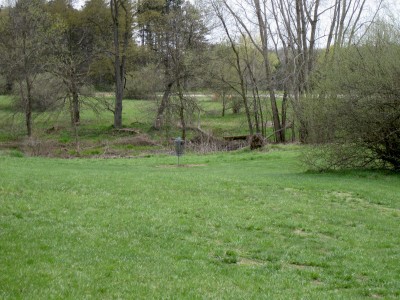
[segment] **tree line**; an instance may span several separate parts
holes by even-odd
[[[307,159],[310,164],[321,167],[320,157],[324,157],[324,167],[361,166],[386,166],[398,169],[400,165],[400,112],[396,79],[400,66],[395,58],[399,50],[399,28],[395,21],[382,14],[383,0],[375,1],[373,8],[367,0],[336,0],[332,1],[310,0],[204,0],[194,3],[182,0],[88,0],[81,9],[75,9],[69,0],[17,0],[0,10],[0,68],[3,92],[16,93],[20,109],[24,111],[28,137],[32,134],[32,112],[68,105],[73,126],[80,126],[80,107],[85,104],[84,95],[89,86],[105,91],[114,90],[115,96],[113,103],[104,102],[103,108],[113,111],[115,128],[122,127],[123,97],[150,98],[156,94],[160,95],[153,123],[154,129],[160,129],[167,125],[171,115],[175,116],[181,124],[183,140],[192,117],[201,108],[189,92],[206,90],[214,93],[222,103],[222,116],[228,108],[235,112],[245,111],[249,135],[258,134],[282,144],[293,140],[320,146]],[[272,126],[273,134],[268,136],[267,126]]]

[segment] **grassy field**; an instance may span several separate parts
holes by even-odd
[[[14,146],[29,154],[54,157],[67,157],[76,156],[79,149],[79,157],[90,157],[108,154],[122,156],[134,156],[143,152],[143,146],[147,147],[148,152],[158,152],[161,146],[166,146],[171,139],[181,135],[181,129],[178,128],[179,120],[171,120],[171,126],[166,129],[157,131],[151,129],[156,115],[157,105],[155,101],[135,100],[123,100],[123,126],[134,130],[145,136],[144,140],[148,140],[148,143],[143,143],[143,138],[138,143],[132,135],[113,131],[113,114],[109,111],[103,109],[95,113],[91,107],[96,106],[101,107],[95,98],[85,99],[85,103],[90,103],[90,105],[83,105],[81,112],[81,121],[76,134],[70,123],[68,110],[40,113],[34,113],[34,122],[33,126],[34,138],[42,143],[45,150],[39,149],[32,151],[24,146],[26,131],[23,112],[14,112],[11,96],[0,96],[0,148],[6,144]],[[227,110],[226,115],[221,117],[222,104],[208,96],[202,96],[197,98],[201,111],[199,115],[192,116],[188,125],[193,128],[200,126],[202,130],[221,140],[224,136],[243,135],[248,134],[247,120],[244,112],[233,114],[231,110]],[[188,130],[187,135],[188,140],[195,138],[199,133],[195,130]],[[271,134],[273,128],[268,128],[267,136]],[[289,140],[292,131],[288,130],[287,135]],[[80,144],[78,150],[76,144],[77,139]]]
[[[170,299],[356,299],[375,298],[396,299],[400,298],[400,175],[379,172],[358,171],[322,174],[306,172],[298,161],[299,146],[275,147],[263,152],[244,151],[207,155],[188,155],[183,158],[184,167],[176,167],[176,157],[157,155],[134,159],[54,159],[15,157],[19,153],[3,152],[0,158],[0,299],[115,299]]]
[[[73,131],[70,124],[70,117],[69,113],[66,109],[65,111],[52,111],[41,113],[34,113],[33,120],[34,136],[41,138],[51,138],[65,142],[73,140]],[[79,135],[86,140],[96,140],[110,136],[110,130],[113,123],[113,114],[108,110],[100,110],[97,114],[88,105],[83,105],[81,112],[81,123]],[[20,137],[26,135],[26,129],[24,123],[24,117],[22,112],[14,112],[12,105],[12,100],[10,96],[0,96],[0,141]],[[148,130],[151,126],[156,104],[152,101],[132,100],[126,100],[124,103],[124,109],[123,118],[125,127],[134,127],[144,132]],[[92,106],[99,105],[95,99],[86,99]],[[55,128],[51,135],[46,132],[49,128]]]

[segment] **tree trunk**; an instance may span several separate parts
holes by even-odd
[[[270,94],[269,92],[272,111],[273,120],[275,135],[276,142],[280,143],[284,143],[285,142],[284,137],[282,133],[282,127],[280,121],[279,113],[277,104],[276,99],[275,93],[273,89],[270,89]]]
[[[31,84],[29,79],[26,75],[25,80],[27,88],[27,92],[25,110],[26,121],[27,133],[28,137],[31,137],[32,135],[32,101],[31,88]]]
[[[168,107],[169,99],[171,92],[173,84],[173,82],[168,82],[168,83],[165,88],[161,102],[159,107],[158,108],[157,115],[154,123],[153,128],[157,130],[160,130],[164,124],[164,113],[167,107]]]
[[[117,128],[121,128],[122,126],[122,112],[123,106],[122,108],[123,89],[123,85],[120,73],[119,71],[116,72],[115,89],[115,96],[116,94],[114,113],[114,127]],[[119,66],[119,62],[115,62],[115,67],[118,68],[117,63]]]
[[[239,51],[236,46],[234,40],[231,36],[228,29],[227,25],[222,15],[217,15],[220,20],[223,26],[224,30],[227,35],[230,42],[231,49],[232,49],[235,55],[236,62],[235,68],[240,79],[240,89],[239,94],[241,95],[244,105],[248,124],[249,130],[249,134],[253,136],[254,132],[249,106],[247,100],[247,96],[244,79],[244,76],[242,68],[240,61],[240,56]]]
[[[253,109],[255,125],[256,129],[256,133],[261,133],[260,120],[258,113],[259,113],[258,106],[257,96],[258,96],[255,90],[255,88],[252,89],[253,95]]]
[[[28,74],[29,66],[27,46],[27,37],[25,33],[23,35],[23,49],[24,71],[24,78],[26,86],[26,93],[27,91],[25,102],[26,100],[25,107],[25,117],[26,121],[27,133],[28,137],[32,137],[32,106],[33,102],[32,95],[32,84]],[[23,95],[23,92],[20,94]],[[22,85],[21,88],[22,90]]]
[[[79,94],[74,83],[72,83],[72,122],[75,126],[79,125],[80,121],[80,109]]]
[[[180,103],[179,108],[179,115],[182,128],[182,133],[181,137],[183,141],[184,140],[186,139],[186,125],[184,112],[185,110],[184,101],[185,101],[181,84],[180,83],[179,79],[178,78],[177,85],[178,95]]]
[[[114,60],[115,82],[115,97],[114,120],[114,127],[118,128],[122,127],[122,117],[123,105],[122,103],[124,91],[125,70],[126,62],[126,54],[129,41],[130,31],[129,12],[124,1],[112,0],[110,2],[111,14],[113,22],[113,31],[114,53]],[[125,21],[122,50],[121,47],[119,37],[119,23],[121,17],[119,11],[120,5],[125,13],[124,19],[124,23]]]
[[[261,101],[259,94],[258,96],[258,106],[260,118],[261,126],[261,133],[263,137],[266,137],[266,125],[264,120],[264,116]]]
[[[241,93],[244,104],[245,110],[249,128],[249,134],[252,135],[254,134],[253,124],[252,122],[251,115],[247,99],[247,95],[246,90],[244,85],[244,81],[242,75],[240,81],[241,81]],[[242,74],[241,71],[239,72]]]
[[[226,108],[226,96],[224,91],[223,90],[221,97],[222,95],[222,112],[221,116],[223,117],[225,116]]]
[[[285,142],[286,140],[286,133],[287,115],[288,96],[288,93],[286,89],[284,91],[282,102],[281,114],[282,118],[282,137]]]
[[[247,50],[246,51],[246,58],[245,60],[249,74],[251,80],[253,99],[253,109],[255,125],[256,129],[256,134],[261,133],[260,121],[258,104],[259,96],[257,81],[252,70],[251,64],[249,62]]]
[[[186,139],[186,126],[184,114],[184,108],[182,104],[182,98],[181,100],[180,113],[180,117],[182,128],[182,133],[181,137],[183,141],[184,140]]]
[[[268,47],[268,41],[265,21],[262,15],[262,12],[259,0],[254,0],[255,7],[258,21],[258,27],[261,37],[262,49],[261,49],[263,57],[264,65],[266,76],[266,80],[268,88],[270,98],[273,120],[275,134],[275,138],[276,142],[284,142],[284,139],[282,135],[282,127],[280,122],[279,113],[276,100],[275,91],[274,87],[272,85],[272,77],[269,58]]]

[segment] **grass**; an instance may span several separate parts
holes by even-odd
[[[269,145],[269,152],[250,152],[246,150],[202,156],[190,154],[182,158],[183,167],[176,167],[177,158],[153,153],[166,152],[162,144],[168,133],[151,131],[155,110],[155,102],[124,100],[124,125],[138,130],[150,138],[115,132],[112,128],[112,113],[106,111],[96,114],[84,107],[79,131],[80,153],[74,145],[75,137],[69,125],[68,113],[46,113],[35,116],[35,137],[40,138],[37,149],[53,145],[57,156],[97,157],[107,153],[139,157],[132,159],[50,159],[29,157],[13,141],[24,141],[23,115],[13,113],[10,97],[0,96],[0,143],[8,143],[7,149],[0,152],[0,299],[86,298],[103,299],[115,298],[254,299],[355,299],[376,298],[395,299],[400,297],[400,224],[400,175],[379,172],[357,171],[322,173],[307,172],[299,163],[300,146]],[[201,128],[218,136],[247,134],[245,114],[220,116],[222,104],[202,96],[200,103],[204,110],[201,116]],[[179,135],[177,129],[171,128],[170,136]]]
[[[111,112],[105,110],[95,113],[87,105],[83,105],[81,112],[81,120],[78,132],[79,149],[76,143],[75,132],[70,124],[68,111],[47,112],[34,115],[34,138],[40,142],[39,146],[26,148],[26,130],[24,126],[24,117],[22,112],[17,113],[12,111],[12,98],[7,96],[0,96],[0,147],[4,144],[7,148],[16,147],[28,154],[56,157],[69,157],[73,156],[88,157],[109,155],[116,156],[136,156],[146,152],[151,153],[160,151],[162,147],[167,145],[171,139],[180,135],[182,130],[173,126],[167,130],[156,131],[152,130],[153,121],[156,113],[156,105],[155,101],[135,100],[124,100],[124,106],[123,117],[124,127],[130,127],[141,133],[149,141],[149,145],[143,145],[135,140],[134,135],[127,133],[118,133],[113,130],[113,116]],[[201,115],[201,125],[203,129],[221,138],[225,135],[246,134],[246,120],[244,114],[227,114],[224,118],[212,113],[220,107],[221,103],[212,100],[208,97],[201,97],[200,104],[204,110]],[[189,130],[187,134],[189,140],[199,133]],[[96,103],[93,99],[85,99],[85,103],[90,102]]]
[[[395,299],[400,297],[400,198],[400,175],[365,171],[318,173],[307,173],[298,162],[299,148],[293,147],[276,147],[268,152],[240,152],[201,156],[189,155],[182,158],[183,167],[176,168],[176,157],[160,155],[136,159],[89,160],[85,159],[64,160],[23,157],[14,153],[3,153],[0,157],[0,299],[84,298],[105,299],[115,298],[238,299],[354,299],[376,298]]]
[[[213,100],[211,96],[198,96],[198,101],[199,105],[202,109],[200,116],[200,124],[202,129],[218,137],[248,134],[248,125],[246,116],[243,109],[240,114],[233,114],[231,109],[228,109],[224,117],[221,116],[222,104],[220,101]],[[124,127],[131,127],[149,135],[153,139],[161,143],[180,134],[180,129],[173,127],[169,133],[163,131],[155,132],[151,130],[157,109],[155,101],[143,100],[124,100],[123,105],[123,123]],[[34,114],[34,135],[39,138],[52,140],[66,144],[73,142],[75,139],[75,134],[71,127],[69,117],[69,113],[66,108],[66,111],[60,112],[50,112]],[[95,143],[113,139],[112,133],[113,115],[110,111],[103,110],[98,113],[94,113],[92,109],[87,105],[83,105],[81,112],[81,124],[79,127],[79,135],[84,141]],[[26,130],[24,126],[24,117],[22,112],[16,114],[12,110],[12,102],[10,96],[0,96],[0,142],[12,139],[17,140],[26,136]],[[198,116],[194,116],[192,126],[198,126]],[[191,138],[198,133],[188,131],[188,137]],[[85,99],[85,103],[95,103],[94,99]],[[57,129],[48,134],[48,130],[53,128]],[[268,128],[268,135],[272,133],[272,128]],[[176,119],[173,124],[177,124],[180,122]]]
[[[7,148],[17,147],[21,150],[26,151],[28,155],[33,151],[36,155],[61,157],[70,156],[90,157],[102,155],[107,152],[111,152],[116,154],[125,156],[136,155],[144,151],[143,145],[135,145],[134,140],[134,135],[129,133],[119,133],[114,131],[113,126],[113,116],[111,112],[104,110],[96,113],[88,107],[84,105],[81,111],[81,122],[78,128],[79,153],[77,152],[75,132],[70,124],[69,115],[68,111],[60,111],[40,113],[35,113],[33,118],[34,122],[34,139],[40,142],[41,148],[30,149],[26,150],[26,129],[24,126],[24,117],[22,112],[12,112],[12,98],[8,96],[0,96],[0,147],[4,146]],[[144,135],[149,135],[148,141],[155,140],[154,147],[149,147],[148,151],[150,152],[159,150],[159,146],[162,142],[162,135],[161,137],[151,133],[152,120],[155,109],[155,103],[150,101],[136,100],[125,100],[123,118],[125,127],[130,127]],[[94,99],[86,99],[86,102],[92,101],[95,103]],[[126,145],[125,149],[121,144],[123,141]]]

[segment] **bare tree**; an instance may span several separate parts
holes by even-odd
[[[275,136],[277,142],[285,142],[284,133],[284,129],[282,126],[277,105],[274,83],[273,82],[271,66],[270,57],[270,52],[268,44],[269,37],[268,39],[267,19],[266,21],[267,16],[265,11],[266,7],[265,2],[262,8],[259,0],[253,0],[253,2],[258,23],[258,27],[261,40],[261,47],[259,49],[263,56],[264,60],[265,71],[266,77],[267,87],[271,103],[272,113],[274,126]]]
[[[287,126],[286,115],[286,109],[289,101],[293,108],[299,123],[300,140],[304,142],[307,138],[307,122],[304,117],[303,108],[303,99],[309,92],[311,88],[311,81],[316,64],[318,53],[317,47],[322,47],[322,41],[326,41],[326,55],[332,45],[339,47],[352,44],[356,39],[357,33],[370,19],[365,18],[367,0],[336,0],[332,3],[319,0],[251,0],[242,1],[228,0],[211,0],[215,8],[219,2],[234,19],[234,23],[226,26],[231,36],[235,30],[245,34],[264,57],[265,81],[271,104],[271,110],[276,141],[285,142],[285,130]],[[275,94],[278,86],[284,89],[284,95],[282,108],[279,112]],[[274,51],[280,60],[280,67],[279,74],[272,66],[271,57]],[[331,17],[331,23],[321,22]],[[378,5],[384,0],[379,0]]]
[[[354,42],[357,33],[366,21],[363,18],[366,8],[366,0],[337,0],[333,3],[326,3],[319,0],[294,0],[290,1],[278,0],[272,0],[269,9],[274,20],[275,26],[269,29],[271,33],[276,32],[276,52],[281,46],[284,54],[284,63],[286,70],[286,81],[291,102],[299,123],[300,140],[304,143],[307,139],[307,120],[305,119],[304,112],[303,98],[310,92],[311,86],[311,79],[315,68],[317,57],[317,52],[316,48],[320,41],[326,40],[325,57],[327,58],[333,44],[335,48],[349,45]],[[331,18],[330,24],[324,24],[321,20],[326,19],[329,15]],[[327,32],[323,26],[328,27]]]
[[[205,46],[205,36],[207,29],[203,22],[201,11],[196,7],[190,3],[179,0],[167,0],[161,7],[157,6],[154,7],[155,13],[153,14],[158,16],[157,21],[153,20],[153,23],[148,23],[145,36],[142,41],[155,57],[159,67],[160,73],[163,79],[163,94],[157,110],[153,128],[159,130],[167,124],[167,115],[170,113],[177,115],[181,124],[182,132],[182,138],[185,139],[187,123],[186,117],[195,106],[194,98],[187,95],[190,82],[200,74],[202,69],[201,65],[205,62],[202,59]]]
[[[2,29],[1,37],[2,59],[7,66],[8,76],[17,83],[18,91],[18,95],[24,106],[25,119],[27,134],[31,138],[33,129],[32,118],[34,98],[32,93],[37,75],[44,71],[46,64],[45,58],[49,48],[47,43],[50,24],[48,16],[45,12],[44,7],[44,1],[38,0],[20,0],[16,2],[14,7],[10,8],[6,21]]]
[[[167,48],[169,52],[167,56],[171,59],[170,69],[169,73],[171,77],[170,81],[175,83],[177,99],[177,108],[182,130],[182,140],[186,139],[187,122],[186,118],[192,114],[198,108],[194,98],[187,95],[188,87],[190,81],[198,77],[202,69],[201,66],[204,62],[202,58],[205,48],[205,36],[207,29],[201,18],[200,10],[188,2],[181,5],[177,0],[173,12],[169,14],[170,34],[170,44]]]
[[[233,18],[236,26],[236,30],[240,32],[242,37],[246,36],[263,57],[263,61],[265,76],[265,83],[268,93],[270,99],[275,138],[277,142],[285,142],[284,134],[277,104],[275,83],[273,76],[271,57],[271,52],[269,48],[269,33],[267,25],[268,24],[267,19],[266,2],[261,3],[259,0],[252,0],[243,5],[242,3],[236,2],[229,2],[226,0],[222,0],[221,2],[223,6]],[[232,29],[227,26],[226,16],[219,13],[219,18],[225,30],[227,37],[233,46],[235,42],[235,38],[232,35]],[[246,110],[248,118],[250,134],[253,130],[250,127],[251,119],[249,111]],[[259,116],[258,111],[260,110],[254,110],[254,116],[256,123]],[[247,97],[247,91],[242,87],[242,95],[245,100]],[[217,2],[213,1],[214,8],[218,6]],[[256,32],[252,27],[256,26]],[[236,57],[240,57],[238,52]],[[235,53],[236,49],[232,48]],[[237,69],[243,73],[241,69]],[[243,101],[247,104],[247,100]],[[248,13],[249,9],[253,11],[249,12]],[[257,97],[255,94],[253,97]],[[252,81],[254,82],[254,77]]]
[[[248,124],[249,132],[252,135],[254,132],[252,119],[251,118],[249,105],[247,99],[247,91],[245,85],[244,71],[242,66],[241,59],[240,51],[233,36],[232,35],[228,27],[226,17],[223,12],[223,8],[215,2],[213,4],[216,13],[221,23],[225,33],[229,41],[230,45],[235,57],[235,68],[237,75],[239,79],[239,90],[232,86],[241,97],[242,98],[245,109]]]
[[[60,1],[57,6],[53,3],[49,3],[49,9],[53,17],[56,30],[54,30],[56,36],[53,39],[53,45],[49,67],[47,68],[50,73],[61,79],[66,91],[66,96],[69,100],[72,126],[79,126],[80,122],[81,90],[84,84],[86,84],[89,76],[89,67],[94,55],[95,47],[93,43],[93,33],[85,23],[86,22],[82,17],[80,11],[74,9],[70,3]]]

